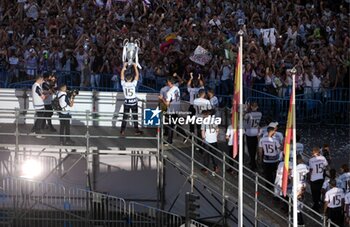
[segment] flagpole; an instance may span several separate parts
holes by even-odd
[[[243,154],[244,156],[243,149],[243,79],[242,75],[243,49],[243,31],[241,30],[238,32],[240,39],[239,53],[240,59],[239,64],[240,69],[239,71],[239,75],[235,75],[240,77],[239,78],[239,86],[240,90],[239,99],[239,154],[239,167],[238,171],[239,179],[238,185],[239,183],[238,192],[239,190],[238,197],[238,227],[242,227],[243,225]]]
[[[294,68],[291,70],[293,83],[292,88],[292,114],[293,140],[293,167],[293,193],[292,191],[293,197],[293,226],[296,227],[298,226],[298,222],[297,215],[298,206],[297,183],[298,185],[297,178],[297,163],[296,144],[296,115],[295,96],[295,77],[296,69]]]

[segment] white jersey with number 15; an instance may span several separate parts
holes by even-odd
[[[323,177],[325,168],[328,166],[328,163],[324,156],[319,155],[321,156],[312,157],[309,161],[309,167],[311,171],[311,179],[309,180],[314,181],[323,179]]]

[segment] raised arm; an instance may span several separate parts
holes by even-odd
[[[136,63],[133,63],[133,65],[135,72],[135,76],[134,80],[137,81],[139,80],[139,71]]]
[[[193,74],[191,71],[190,76],[190,78],[187,83],[187,87],[191,87],[191,85],[193,78]]]
[[[121,71],[121,81],[124,81],[125,79],[125,71],[127,67],[128,63],[125,62]]]

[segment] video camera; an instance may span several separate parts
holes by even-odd
[[[79,90],[78,89],[74,89],[72,90],[68,90],[66,91],[67,95],[69,98],[74,97],[78,95],[79,95]]]

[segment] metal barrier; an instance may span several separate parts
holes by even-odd
[[[327,101],[325,104],[324,117],[323,115],[324,123],[327,125],[333,125],[349,127],[350,123],[350,101]]]
[[[191,220],[190,224],[196,227],[208,227],[208,226],[194,220]]]
[[[129,218],[128,222],[132,225],[130,226],[138,227],[136,226],[145,227],[156,227],[160,226],[179,227],[182,223],[182,218],[178,215],[168,212],[155,208],[151,207],[138,203],[134,202],[130,202],[129,205]]]
[[[119,198],[104,194],[75,188],[68,189],[67,197],[65,203],[65,211],[77,217],[77,219],[67,221],[68,226],[76,226],[81,223],[83,227],[84,226],[127,226],[127,216],[126,203],[124,199]],[[84,220],[84,222],[78,221],[80,220]]]
[[[202,139],[191,133],[187,130],[183,129],[186,135],[182,135],[173,129],[166,125],[162,125],[162,129],[173,130],[175,136],[176,134],[182,138],[189,136],[192,138],[191,143],[191,150],[186,150],[180,149],[170,144],[162,137],[161,141],[169,146],[171,149],[165,151],[164,158],[175,167],[181,170],[191,181],[191,190],[194,191],[194,182],[200,182],[206,186],[212,193],[219,197],[218,200],[222,207],[222,221],[227,217],[227,204],[237,208],[236,199],[228,195],[237,193],[237,182],[232,181],[232,178],[226,176],[226,169],[232,169],[236,175],[238,172],[238,162],[224,152],[208,144],[204,148],[202,144]],[[255,221],[255,226],[259,223],[264,223],[266,215],[273,215],[275,220],[280,224],[289,226],[292,224],[291,217],[291,212],[285,213],[281,212],[281,207],[274,207],[271,203],[272,198],[278,198],[281,203],[287,210],[291,211],[293,204],[274,192],[275,185],[269,182],[263,177],[244,166],[243,180],[244,184],[244,199],[247,209],[251,211]],[[301,212],[306,222],[318,226],[325,226],[326,221],[322,215],[315,212],[304,203]],[[222,171],[220,174],[213,171],[210,167],[203,164],[202,157],[209,159],[214,159]],[[203,181],[203,176],[200,170],[206,170],[210,175],[215,176],[216,180],[210,183]],[[195,147],[202,150],[202,156],[195,151]],[[254,204],[251,208],[246,204]],[[164,145],[162,145],[162,150],[164,149]],[[249,220],[246,216],[245,220]],[[178,160],[181,160],[180,164]]]
[[[1,214],[0,223],[4,226],[12,226],[17,227],[26,226],[64,226],[67,215],[63,212],[65,197],[65,188],[57,185],[31,181],[20,179],[7,178],[2,181],[0,210]]]

